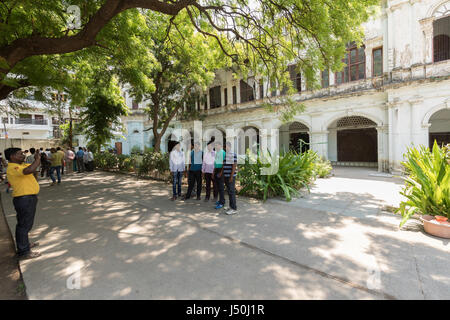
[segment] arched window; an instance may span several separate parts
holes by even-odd
[[[436,19],[433,23],[433,54],[434,62],[444,61],[450,59],[450,2],[443,5],[436,10],[434,16]]]

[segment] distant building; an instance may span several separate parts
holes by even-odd
[[[2,111],[0,122],[0,151],[12,146],[21,148],[25,150],[34,147],[39,147],[48,148],[59,145],[61,136],[60,121],[57,117],[53,116],[48,113],[48,106],[36,100],[31,96],[26,99],[21,99],[20,103],[26,107],[25,109],[18,114],[13,113],[7,101],[1,101],[3,113]],[[53,97],[64,106],[69,103],[65,95],[55,93]],[[63,121],[68,118],[68,113],[64,113]]]

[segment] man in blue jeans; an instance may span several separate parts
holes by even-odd
[[[54,172],[56,169],[58,181],[58,184],[62,183],[61,182],[61,170],[64,164],[64,153],[60,152],[58,152],[55,148],[51,148],[51,155],[52,155],[51,159],[50,178],[52,179],[52,183],[51,186],[55,185],[56,184],[56,180],[54,176]]]
[[[20,148],[9,148],[5,150],[5,157],[9,162],[7,169],[7,178],[13,189],[13,202],[17,215],[17,222],[15,236],[16,236],[17,252],[19,259],[30,259],[39,257],[41,253],[30,250],[38,245],[38,243],[30,243],[29,238],[29,233],[33,226],[36,210],[38,200],[39,186],[35,177],[33,174],[40,165],[40,155],[39,150],[36,150],[33,163],[29,164],[24,164],[25,156]]]
[[[227,189],[227,192],[229,196],[230,208],[227,208],[226,213],[228,215],[232,215],[237,213],[236,196],[235,181],[237,173],[237,157],[236,153],[232,152],[231,143],[227,141],[226,146],[226,157],[223,166],[224,183]]]
[[[197,185],[196,192],[197,196],[197,200],[200,200],[202,187],[202,171],[203,153],[200,147],[199,142],[194,142],[194,150],[191,151],[191,162],[189,170],[188,183],[188,189],[186,194],[182,198],[182,200],[186,200],[190,198],[195,184]]]
[[[170,165],[170,171],[172,172],[173,192],[173,197],[170,199],[173,201],[177,199],[177,195],[181,197],[181,187],[182,179],[185,167],[185,161],[183,152],[179,149],[181,148],[179,141],[173,148],[173,149],[170,153],[169,163]]]

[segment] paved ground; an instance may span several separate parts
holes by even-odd
[[[383,209],[388,209],[388,211],[395,211],[391,208],[398,208],[403,196],[399,193],[403,185],[403,181],[400,177],[396,177],[389,174],[379,173],[377,169],[367,168],[363,168],[335,167],[332,171],[332,177],[330,178],[317,180],[309,193],[305,191],[301,198],[291,201],[289,205],[302,208],[320,208],[320,210],[347,216],[362,218],[379,218],[392,219],[392,215],[383,215]],[[284,200],[270,200],[274,203],[282,203],[286,204]],[[393,222],[397,221],[395,216]]]
[[[50,187],[47,182],[42,184],[37,217],[31,237],[41,243],[40,251],[44,254],[40,258],[21,262],[21,269],[30,299],[373,299],[450,299],[449,241],[426,235],[415,222],[411,222],[406,230],[398,230],[399,217],[379,211],[362,216],[358,213],[345,215],[317,204],[313,207],[301,207],[297,199],[293,205],[275,201],[261,202],[242,198],[238,199],[239,214],[235,216],[218,215],[211,204],[192,200],[186,203],[168,201],[170,187],[162,182],[144,181],[125,176],[95,172],[67,177],[61,186]],[[344,196],[333,195],[337,200],[350,201],[349,209],[365,203],[360,197],[347,198],[353,193],[343,188]],[[14,229],[15,217],[10,198],[2,197],[10,226]],[[327,185],[336,182],[337,177],[317,182]],[[383,203],[373,194],[372,204]]]

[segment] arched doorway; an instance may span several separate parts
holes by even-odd
[[[376,126],[378,125],[373,121],[367,118],[360,116],[349,116],[335,120],[328,128],[329,132],[328,144],[330,160],[336,160],[336,164],[349,165],[361,165],[376,166],[378,159],[378,141]]]
[[[296,121],[289,123],[285,124],[280,127],[279,135],[280,145],[280,150],[286,152],[292,150],[298,152],[305,152],[310,149],[310,138],[309,129],[306,125],[300,122]]]
[[[429,132],[429,147],[432,148],[435,140],[438,145],[442,146],[450,143],[450,109],[444,109],[439,111],[438,111],[431,116],[429,121],[430,125]]]
[[[245,155],[248,149],[252,154],[257,154],[259,149],[260,141],[259,133],[259,129],[253,126],[247,126],[242,128],[237,131],[237,153],[240,155]]]
[[[221,140],[223,144],[224,149],[225,148],[226,142],[226,134],[223,130],[216,128],[206,129],[203,138],[203,144],[204,144],[203,148],[206,148],[207,143],[211,141],[219,141]]]

